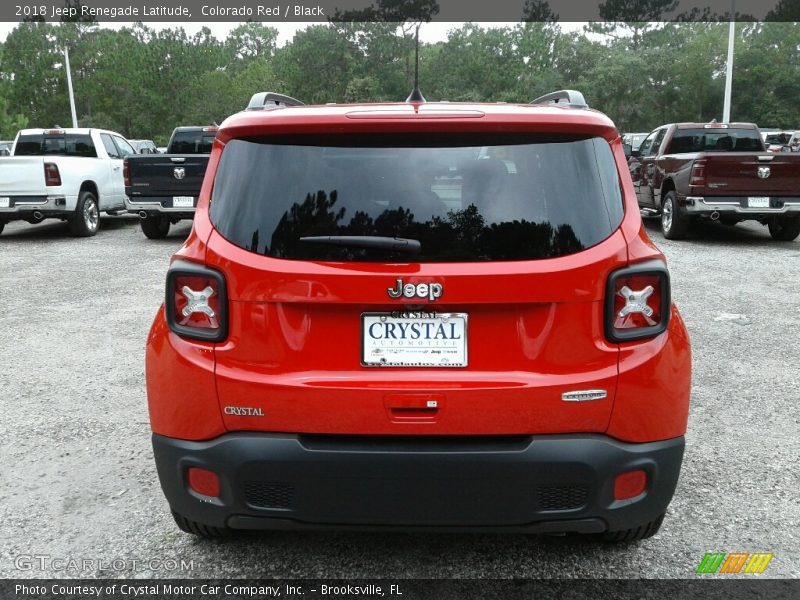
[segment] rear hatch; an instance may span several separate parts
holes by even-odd
[[[127,158],[131,186],[126,186],[126,194],[134,200],[138,197],[191,196],[196,198],[199,194],[210,155],[138,155]]]
[[[617,380],[618,348],[604,339],[602,303],[607,274],[627,261],[625,240],[618,228],[623,214],[618,174],[609,145],[602,138],[450,133],[444,134],[294,136],[231,141],[225,146],[216,175],[209,215],[215,228],[208,241],[207,264],[225,274],[229,303],[229,336],[215,348],[217,389],[226,425],[230,430],[352,434],[501,434],[605,431],[609,421]],[[592,401],[575,401],[575,392],[601,391]]]

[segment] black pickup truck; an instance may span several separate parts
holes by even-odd
[[[128,156],[124,161],[125,203],[127,212],[140,215],[143,234],[150,239],[160,239],[166,236],[172,223],[193,218],[217,127],[186,126],[176,128],[173,132],[168,145],[166,154],[149,154]]]

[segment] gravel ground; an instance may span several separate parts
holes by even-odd
[[[800,329],[800,241],[776,244],[759,225],[702,226],[693,242],[664,241],[654,222],[646,224],[651,236],[669,257],[675,296],[693,339],[694,385],[686,455],[680,483],[662,531],[649,541],[625,546],[594,545],[568,538],[483,535],[353,534],[280,533],[248,536],[225,542],[204,542],[176,530],[160,490],[151,454],[143,369],[145,335],[161,299],[168,258],[189,232],[189,223],[181,223],[165,241],[146,241],[133,219],[105,217],[95,238],[74,240],[58,222],[8,225],[0,238],[0,389],[4,413],[0,428],[0,577],[92,576],[346,578],[691,577],[705,552],[764,551],[776,554],[764,576],[800,577],[800,539],[798,390],[800,383],[797,339]],[[76,570],[28,561],[31,555],[105,562]],[[191,561],[191,568],[176,572],[168,559]],[[148,564],[151,558],[168,564]]]

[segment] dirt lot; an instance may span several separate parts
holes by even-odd
[[[201,541],[176,530],[160,490],[151,453],[143,371],[144,339],[161,299],[168,258],[188,233],[189,223],[175,227],[167,241],[146,241],[133,219],[104,217],[97,237],[74,240],[60,223],[8,225],[0,238],[0,388],[3,410],[0,452],[0,577],[90,576],[223,577],[453,577],[476,578],[547,577],[692,577],[705,552],[774,552],[765,577],[800,577],[800,474],[800,433],[798,404],[800,384],[800,241],[776,244],[761,225],[704,226],[692,242],[669,242],[649,223],[650,235],[669,257],[675,296],[693,339],[694,385],[686,457],[679,486],[662,531],[649,541],[623,547],[589,544],[569,538],[479,535],[345,534],[284,533],[255,535],[218,543]],[[66,569],[64,559],[91,560],[86,568]]]

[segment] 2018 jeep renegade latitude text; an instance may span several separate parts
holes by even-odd
[[[525,105],[424,103],[305,106],[281,95],[256,94],[249,110],[226,119],[216,135],[191,234],[168,268],[165,305],[157,312],[146,346],[147,387],[155,456],[162,487],[179,527],[194,534],[216,537],[237,529],[291,529],[341,527],[587,533],[618,541],[642,539],[657,532],[677,484],[683,452],[690,390],[690,351],[687,332],[672,299],[665,259],[644,233],[619,134],[607,116],[587,108],[580,93],[564,90]]]

